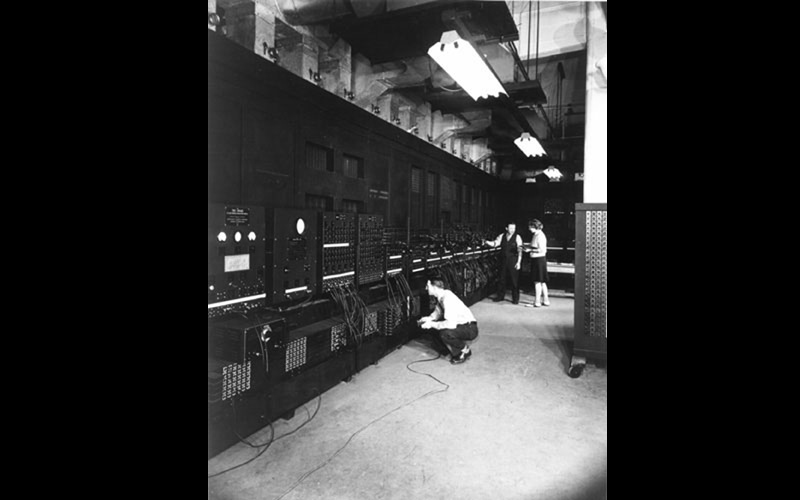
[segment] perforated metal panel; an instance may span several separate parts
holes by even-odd
[[[346,325],[342,324],[336,326],[332,328],[331,333],[331,352],[337,352],[342,348],[346,347],[347,343],[346,334]]]
[[[308,338],[301,338],[288,345],[286,352],[286,365],[285,372],[289,373],[300,368],[306,364],[307,360],[307,348]]]
[[[365,336],[370,336],[378,333],[378,312],[373,312],[368,315],[366,319],[365,330]]]
[[[607,361],[608,335],[608,204],[577,204],[576,209],[576,269],[575,346],[573,354],[573,361],[577,366],[589,359]]]
[[[247,391],[251,388],[251,383],[252,363],[248,361],[246,364],[233,364],[223,367],[223,385],[222,400],[224,401],[235,397]]]
[[[607,338],[607,322],[608,276],[608,211],[591,211],[587,213],[586,236],[586,309],[584,330],[588,336]]]

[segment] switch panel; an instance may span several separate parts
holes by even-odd
[[[384,280],[385,254],[383,242],[384,236],[384,221],[382,216],[368,215],[359,215],[358,220],[358,261],[357,273],[359,285],[375,283]]]
[[[327,212],[322,214],[321,221],[322,226],[320,234],[322,234],[321,263],[322,291],[327,292],[334,288],[355,284],[357,222],[355,214],[348,214]]]

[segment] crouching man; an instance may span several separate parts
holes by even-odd
[[[433,314],[420,320],[418,325],[423,329],[429,331],[446,346],[452,356],[451,363],[455,365],[464,363],[473,355],[467,343],[477,339],[479,332],[477,321],[470,310],[453,292],[449,290],[441,279],[433,279],[427,283],[427,292],[439,302]]]

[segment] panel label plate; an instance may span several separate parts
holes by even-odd
[[[246,271],[250,270],[250,254],[245,254],[243,255],[225,256],[225,273]]]
[[[244,226],[249,226],[250,222],[250,210],[245,208],[230,207],[226,207],[225,222],[226,226],[233,226],[237,227]]]

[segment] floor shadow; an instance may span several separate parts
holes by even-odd
[[[569,371],[572,363],[572,357],[574,350],[574,341],[555,339],[550,340],[541,340],[540,342],[548,348],[555,356],[559,358],[562,367],[565,373]]]
[[[423,334],[416,337],[404,347],[413,350],[422,353],[434,356],[441,353],[439,351],[438,341],[434,339],[431,334]]]

